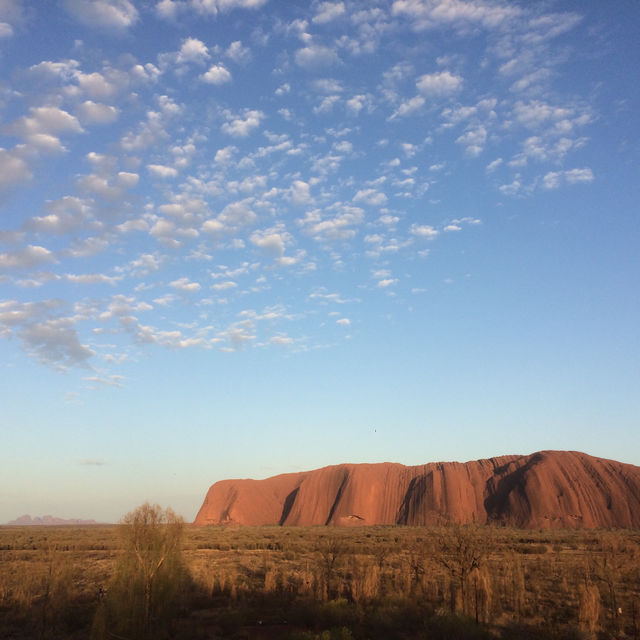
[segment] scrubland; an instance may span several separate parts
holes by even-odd
[[[133,524],[122,526],[46,527],[0,527],[0,640],[102,638],[250,639],[286,638],[294,640],[507,638],[511,639],[640,638],[640,531],[526,531],[502,528],[451,525],[428,528],[388,527],[339,528],[247,527],[177,527],[173,535],[156,540],[152,529],[145,530],[143,544],[128,537]],[[166,532],[167,524],[155,528]]]

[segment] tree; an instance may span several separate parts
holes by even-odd
[[[476,622],[487,615],[490,595],[490,586],[489,575],[485,570],[485,562],[493,545],[492,529],[488,528],[481,528],[475,525],[465,525],[455,524],[443,529],[438,537],[439,552],[437,559],[449,572],[453,591],[457,587],[462,611],[467,614],[475,613]],[[451,602],[452,613],[455,609],[456,598],[452,593]],[[481,610],[485,610],[482,617]],[[474,587],[472,592],[469,587]]]
[[[175,514],[170,507],[164,510],[159,506],[146,503],[124,516],[119,526],[123,552],[113,580],[109,587],[104,610],[99,613],[103,635],[106,630],[109,636],[117,635],[128,640],[159,638],[166,632],[176,594],[185,576],[182,559],[182,541],[184,525],[183,519]],[[99,638],[102,632],[93,628]]]

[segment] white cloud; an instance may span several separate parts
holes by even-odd
[[[410,233],[416,236],[424,238],[433,238],[438,235],[439,232],[433,226],[429,225],[420,225],[415,223],[411,224]]]
[[[0,38],[7,38],[13,36],[13,30],[12,26],[8,23],[4,22],[0,22]]]
[[[0,147],[0,189],[7,188],[30,179],[32,175],[28,165],[14,150],[10,151]]]
[[[352,115],[357,116],[364,108],[371,109],[372,105],[371,97],[365,94],[358,94],[348,99],[345,104],[347,111]]]
[[[561,184],[562,172],[548,172],[543,178],[543,188],[550,190],[558,188]]]
[[[75,76],[79,86],[90,98],[94,98],[100,100],[107,100],[115,96],[118,90],[117,85],[110,81],[102,74],[98,72],[87,74],[77,72]]]
[[[48,134],[71,132],[78,133],[83,131],[81,126],[76,117],[57,107],[32,107],[30,110],[30,115],[21,117],[6,127],[7,132],[27,138],[32,135],[41,133]]]
[[[411,98],[400,103],[400,104],[391,117],[392,119],[398,116],[402,117],[403,116],[409,115],[415,112],[425,105],[425,98],[421,96],[415,96]]]
[[[200,40],[196,38],[190,37],[184,40],[177,55],[176,62],[180,64],[194,63],[195,64],[205,64],[206,60],[210,57],[207,46]]]
[[[216,85],[221,85],[230,82],[232,79],[232,74],[221,64],[216,65],[212,65],[207,72],[201,75],[200,78],[205,83]]]
[[[496,169],[503,163],[503,159],[501,158],[497,158],[487,165],[486,170],[488,173],[492,173]]]
[[[85,200],[72,196],[64,196],[63,198],[53,201],[48,202],[45,206],[48,213],[43,216],[37,216],[32,218],[27,221],[26,226],[29,229],[37,232],[53,234],[63,234],[71,232],[83,224],[90,216],[91,211],[89,203]]]
[[[214,160],[215,164],[225,165],[231,162],[233,155],[238,151],[237,147],[233,146],[228,146],[221,149],[218,149],[215,155]]]
[[[312,18],[312,22],[319,24],[325,24],[335,19],[340,16],[345,14],[345,7],[343,2],[323,2],[318,5],[317,14]]]
[[[201,15],[210,15],[215,16],[220,12],[224,13],[236,9],[257,9],[265,4],[268,0],[160,0],[156,5],[156,12],[162,19],[173,20],[180,12],[191,11]]]
[[[238,286],[236,282],[232,281],[225,281],[211,285],[211,289],[218,291],[222,291],[232,289]]]
[[[118,116],[118,109],[114,106],[98,103],[88,100],[83,103],[78,107],[77,114],[83,122],[90,124],[109,124],[115,121]]]
[[[234,202],[224,207],[218,218],[225,226],[233,228],[243,226],[247,226],[252,224],[257,220],[257,216],[251,207],[252,199],[245,199],[245,200]]]
[[[283,256],[285,249],[285,242],[289,234],[270,231],[261,231],[252,233],[250,240],[256,246],[264,250],[269,255],[277,257]]]
[[[229,113],[226,114],[227,120],[221,127],[222,132],[235,137],[245,137],[254,129],[258,127],[265,116],[264,113],[258,110],[250,110],[246,109],[241,115]]]
[[[55,257],[53,253],[47,249],[41,246],[28,245],[28,246],[12,252],[0,253],[0,269],[28,269],[43,264],[55,262]]]
[[[342,326],[348,327],[351,323],[350,319],[348,318],[341,318],[337,320],[336,319],[336,323]]]
[[[370,188],[368,189],[359,190],[353,198],[354,202],[361,201],[373,206],[380,206],[385,205],[388,199],[386,195],[382,192],[378,191],[375,189]]]
[[[138,19],[138,11],[130,0],[64,0],[64,5],[67,11],[78,21],[88,26],[92,27],[122,30],[132,26]]]
[[[301,180],[296,180],[291,184],[290,191],[290,195],[291,201],[297,204],[303,204],[309,202],[311,198],[310,193],[310,186],[308,183]]]
[[[594,174],[590,168],[585,168],[579,169],[574,169],[555,172],[549,172],[543,177],[542,188],[550,190],[555,189],[561,186],[563,179],[567,184],[587,183],[594,180]]]
[[[201,286],[199,283],[190,281],[187,277],[183,277],[171,282],[169,285],[170,286],[184,292],[188,293],[192,293],[200,290]]]
[[[466,24],[478,24],[488,29],[497,28],[520,15],[523,11],[519,7],[506,4],[496,4],[482,0],[395,0],[392,5],[391,14],[407,17],[411,22],[413,29],[420,31],[442,25],[452,24],[462,27]]]
[[[122,279],[122,276],[108,276],[104,274],[95,273],[93,274],[66,274],[66,280],[74,284],[86,284],[90,285],[101,284],[108,284],[114,287],[118,281]]]
[[[323,217],[321,210],[315,210],[307,212],[304,219],[298,222],[304,227],[306,232],[317,240],[322,241],[333,241],[346,240],[352,238],[356,232],[354,228],[359,225],[364,221],[364,212],[361,208],[341,205],[338,214],[328,217]]]
[[[590,182],[594,180],[594,176],[592,170],[589,168],[575,169],[568,170],[564,173],[566,181],[571,184],[578,183]]]
[[[251,50],[247,47],[243,45],[241,41],[234,41],[229,46],[225,52],[225,55],[237,64],[247,64],[252,60]]]
[[[164,165],[150,164],[146,166],[148,170],[153,176],[161,178],[168,179],[177,177],[178,172],[175,168],[166,166]]]
[[[335,64],[339,61],[338,55],[334,49],[322,45],[312,44],[296,51],[294,58],[297,65],[309,71],[319,71]]]
[[[448,71],[442,71],[423,75],[417,80],[416,85],[420,93],[429,96],[445,96],[456,92],[461,88],[463,80],[461,76],[455,75]]]
[[[474,157],[478,156],[482,151],[487,138],[487,131],[483,125],[479,125],[473,128],[468,129],[460,136],[456,139],[456,143],[465,146],[467,155]]]
[[[391,278],[388,278],[378,281],[377,286],[380,288],[386,288],[393,285],[397,284],[398,280],[399,279]]]
[[[294,342],[293,338],[287,336],[283,336],[279,335],[278,336],[274,336],[270,338],[270,342],[271,344],[280,345],[286,345],[293,344]]]

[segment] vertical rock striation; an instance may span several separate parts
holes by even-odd
[[[544,451],[525,456],[505,456],[463,463],[450,462],[432,463],[410,467],[393,463],[367,464],[342,464],[300,473],[285,474],[262,480],[224,480],[211,486],[195,521],[196,525],[219,524],[257,525],[272,524],[304,526],[317,525],[365,525],[384,524],[427,525],[448,522],[487,524],[491,522],[524,528],[555,528],[640,527],[640,467],[590,456],[579,452]]]

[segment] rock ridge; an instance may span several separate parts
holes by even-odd
[[[452,522],[485,524],[492,523],[523,528],[609,528],[640,527],[640,467],[573,451],[542,451],[527,455],[509,455],[467,462],[439,462],[413,466],[391,463],[338,464],[310,471],[283,474],[262,480],[223,480],[211,486],[194,521],[195,525],[279,525],[302,526],[325,525],[359,526],[366,525],[430,525]]]

